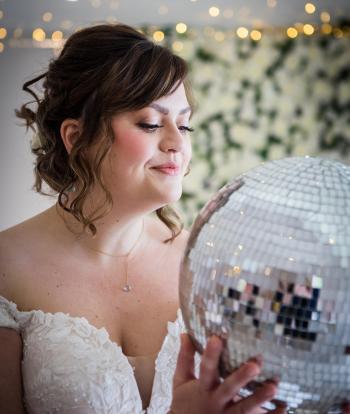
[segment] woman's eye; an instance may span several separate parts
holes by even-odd
[[[157,124],[141,123],[136,124],[142,129],[147,130],[145,131],[151,132],[155,131],[157,129],[165,127],[162,125]],[[184,125],[178,127],[178,129],[182,132],[193,132],[194,130],[193,128],[186,126],[182,126]]]
[[[156,129],[164,127],[161,125],[156,124],[142,123],[138,123],[138,126],[143,129],[150,131],[156,130]]]
[[[185,126],[181,126],[180,125],[179,130],[184,131],[193,132],[194,130],[193,128]]]

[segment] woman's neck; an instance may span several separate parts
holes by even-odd
[[[141,239],[145,237],[145,233],[144,229],[147,213],[133,214],[119,214],[112,209],[108,214],[95,222],[97,233],[93,237],[90,230],[82,231],[82,225],[69,213],[64,210],[57,204],[52,209],[51,213],[55,216],[59,228],[66,233],[68,232],[67,237],[71,237],[72,241],[75,241],[75,245],[91,255],[99,255],[98,251],[103,252],[110,255],[121,256],[127,255],[136,243],[140,244]]]

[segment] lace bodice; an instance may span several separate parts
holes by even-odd
[[[64,313],[46,313],[40,310],[35,310],[24,312],[18,310],[15,304],[0,296],[0,327],[9,327],[21,333],[23,342],[23,351],[22,370],[24,393],[24,401],[29,414],[61,413],[66,414],[137,414],[141,413],[154,414],[164,414],[168,412],[172,396],[172,378],[175,370],[180,343],[179,333],[186,332],[180,309],[175,322],[168,322],[168,331],[155,363],[155,374],[150,404],[146,411],[142,410],[142,403],[132,367],[120,346],[111,340],[105,328],[96,328],[83,317],[74,317]],[[195,356],[195,371],[198,376],[199,364],[199,354]]]

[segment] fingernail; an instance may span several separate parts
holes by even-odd
[[[276,408],[283,410],[285,410],[282,412],[286,412],[286,410],[288,407],[286,403],[280,400],[273,400],[274,405],[275,403]]]
[[[260,366],[262,366],[263,360],[263,356],[260,354],[257,355],[252,357],[247,361],[251,361],[259,365]]]
[[[265,381],[272,384],[278,386],[278,385],[280,381],[280,380],[277,376],[275,377],[269,378]]]
[[[267,397],[268,399],[272,399],[276,394],[277,390],[275,387],[273,390],[268,390],[267,393]]]
[[[245,364],[248,366],[248,376],[251,377],[256,377],[260,372],[259,366],[254,362],[252,361],[250,361]]]
[[[216,350],[218,350],[222,347],[222,343],[221,339],[217,336],[212,336],[210,339],[211,346]]]

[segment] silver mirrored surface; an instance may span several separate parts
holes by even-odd
[[[276,376],[280,378],[278,399],[287,402],[290,412],[307,414],[316,413],[339,412],[340,403],[350,395],[350,167],[335,161],[309,157],[295,157],[266,163],[242,175],[221,189],[204,207],[194,223],[182,264],[180,280],[180,302],[186,326],[197,348],[201,352],[209,336],[215,334],[225,338],[226,343],[221,363],[221,371],[223,378],[252,355],[263,354],[265,364],[258,381]],[[242,396],[251,392],[249,388],[242,391]],[[274,408],[272,403],[266,408]]]

